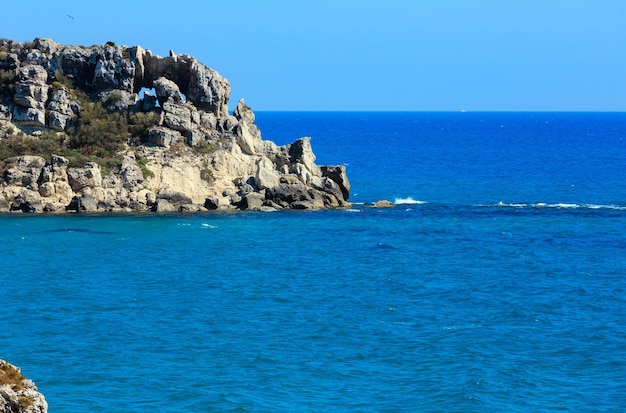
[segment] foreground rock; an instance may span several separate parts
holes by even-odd
[[[37,388],[32,381],[24,377],[21,373],[20,369],[4,360],[0,360],[0,413],[46,413],[48,410],[48,405],[43,395],[37,391]]]
[[[90,162],[78,166],[59,154],[46,158],[29,154],[5,160],[0,176],[0,212],[98,212],[153,211],[161,212],[242,209],[246,210],[339,208],[349,206],[350,185],[344,166],[321,166],[316,164],[309,137],[300,138],[288,145],[278,146],[271,141],[262,139],[253,111],[241,99],[231,115],[227,112],[231,85],[219,73],[186,54],[159,57],[140,47],[108,45],[87,47],[61,45],[49,39],[37,39],[27,44],[0,39],[0,74],[16,84],[5,83],[0,103],[0,145],[16,136],[37,140],[41,134],[54,132],[59,140],[64,140],[80,118],[83,110],[74,90],[81,90],[113,113],[153,115],[155,122],[143,136],[129,136],[125,148],[118,153],[119,164],[112,168],[104,168],[102,162]]]

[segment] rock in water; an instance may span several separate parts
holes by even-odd
[[[394,206],[394,205],[391,201],[385,200],[380,200],[370,204],[371,208],[390,208]]]
[[[139,46],[129,47],[110,44],[88,47],[62,45],[50,39],[38,39],[24,44],[0,38],[0,69],[3,80],[0,84],[0,146],[17,139],[27,143],[25,150],[0,164],[0,212],[193,211],[215,209],[264,209],[268,208],[309,209],[347,207],[350,189],[345,166],[317,166],[309,137],[298,139],[290,145],[279,146],[268,140],[263,140],[252,110],[241,98],[232,114],[228,113],[231,88],[227,79],[192,56],[172,52],[166,57],[157,56]]]

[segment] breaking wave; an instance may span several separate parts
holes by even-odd
[[[425,204],[428,202],[418,200],[414,200],[411,196],[406,198],[395,198],[394,203],[396,205],[420,205]]]

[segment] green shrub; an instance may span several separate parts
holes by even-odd
[[[81,167],[91,160],[87,157],[80,152],[75,150],[70,150],[68,149],[61,155],[68,159],[69,163],[68,167]]]
[[[70,136],[68,146],[73,149],[79,149],[82,154],[89,155],[96,155],[102,157],[111,157],[122,148],[124,144],[129,137],[129,129],[125,114],[116,113],[110,113],[98,102],[93,102],[83,93],[77,92],[76,95],[80,102],[81,106],[81,110],[78,118],[73,127],[68,132]]]
[[[40,156],[46,159],[50,158],[52,154],[60,154],[64,152],[63,138],[50,131],[45,131],[39,138],[35,138],[28,136],[20,136],[14,135],[2,140],[0,144],[0,158],[4,167],[14,157],[25,155],[33,155]]]
[[[158,124],[159,117],[156,112],[137,112],[135,113],[129,113],[128,118],[129,130],[132,135],[138,137],[142,140],[145,140],[147,138],[150,128]]]
[[[149,169],[147,167],[148,160],[145,158],[138,158],[136,161],[137,165],[140,166],[142,173],[143,179],[147,179],[154,176],[154,173]]]
[[[118,157],[114,157],[116,158],[111,158],[107,159],[104,163],[103,168],[109,171],[118,171],[121,169],[122,165],[122,160]]]
[[[193,148],[197,153],[204,154],[208,154],[212,153],[216,151],[216,146],[207,141],[201,141]]]
[[[146,167],[144,165],[141,169],[143,178],[146,179],[150,178],[154,176],[154,173]]]
[[[17,80],[17,76],[15,70],[6,70],[2,69],[0,72],[0,101],[4,98],[11,98],[12,100],[15,90],[15,84]]]
[[[210,183],[214,180],[213,170],[208,168],[205,168],[201,170],[201,179],[206,181]]]
[[[72,80],[70,79],[62,73],[60,69],[56,69],[54,73],[55,82],[54,80],[53,83],[52,83],[54,87],[61,87],[64,85],[71,89],[75,88],[74,87]]]
[[[111,104],[115,104],[119,102],[123,99],[123,97],[120,93],[114,92],[110,94],[107,99],[107,103]]]

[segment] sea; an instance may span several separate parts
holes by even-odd
[[[124,412],[626,412],[626,113],[448,112],[259,112],[255,116],[264,138],[282,145],[308,135],[319,164],[345,165],[351,184],[351,208],[319,211],[210,212],[193,214],[55,215],[0,215],[0,357],[18,366],[40,388],[54,413]],[[388,199],[395,207],[374,209],[371,202]]]

